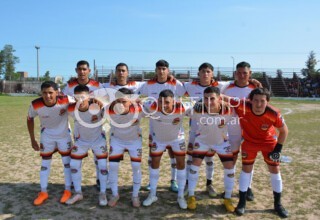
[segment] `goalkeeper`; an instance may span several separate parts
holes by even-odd
[[[250,180],[250,177],[254,162],[258,152],[261,151],[265,162],[267,163],[271,178],[271,182],[274,198],[274,209],[280,217],[288,217],[288,211],[281,205],[282,181],[280,171],[280,155],[282,147],[288,135],[288,129],[279,111],[268,104],[270,99],[270,92],[264,88],[258,88],[253,90],[252,90],[249,96],[249,100],[241,100],[236,98],[224,97],[225,101],[229,100],[232,107],[234,107],[239,116],[242,129],[242,135],[244,140],[241,147],[242,161],[242,170],[239,181],[239,202],[235,210],[238,215],[242,215],[245,213],[246,201],[246,195]]]

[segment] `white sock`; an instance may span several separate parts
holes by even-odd
[[[191,155],[187,155],[186,171],[186,178],[188,181],[188,177],[189,175],[190,169],[192,162],[192,156]]]
[[[171,164],[171,180],[175,180],[176,182],[177,178],[177,172],[176,163],[176,159],[174,158],[170,158]]]
[[[214,172],[214,168],[213,157],[206,157],[204,158],[206,165],[206,177],[208,180],[212,180],[213,178]]]
[[[41,191],[46,192],[47,190],[48,184],[48,180],[50,173],[51,163],[51,159],[48,160],[42,159],[41,167],[40,172],[40,183]]]
[[[150,191],[151,195],[156,196],[157,184],[158,184],[159,174],[159,168],[157,169],[152,169],[150,166]]]
[[[71,171],[71,175],[72,181],[74,185],[75,192],[80,193],[82,192],[81,187],[82,177],[82,173],[81,168],[82,160],[72,159],[71,158],[70,165]]]
[[[271,176],[271,182],[272,188],[274,192],[281,193],[282,191],[282,180],[280,172],[276,174],[270,173],[271,174],[270,178]]]
[[[239,190],[242,192],[246,192],[248,188],[250,179],[251,177],[251,173],[247,173],[243,171],[241,171],[239,181]]]
[[[61,159],[62,157],[62,162],[64,166],[64,173],[65,185],[65,189],[71,191],[71,182],[72,184],[71,175],[70,163],[71,159],[70,156],[62,156]]]
[[[131,162],[132,169],[133,183],[133,189],[132,196],[134,197],[138,197],[139,192],[141,185],[142,174],[141,171],[141,163],[139,162]]]
[[[118,176],[119,166],[119,162],[109,162],[109,178],[108,178],[110,186],[112,191],[112,195],[115,196],[119,195],[118,194]]]
[[[189,173],[188,182],[188,190],[189,196],[194,196],[194,192],[197,185],[197,183],[199,175],[199,168],[200,168],[199,166],[191,165]]]
[[[100,192],[106,193],[104,192],[106,192],[107,184],[108,175],[107,164],[107,159],[105,158],[101,159],[98,159],[98,164],[99,172],[98,176],[100,181]]]
[[[249,188],[252,188],[252,183],[254,171],[254,166],[251,173],[250,183],[249,184]]]
[[[99,177],[99,171],[98,160],[96,156],[94,154],[94,158],[93,158],[96,169],[96,178],[98,181]]]
[[[225,192],[225,196],[223,197],[227,198],[231,198],[232,192],[234,185],[234,169],[224,169],[224,182]]]
[[[186,182],[186,169],[182,169],[184,170],[177,170],[177,176],[178,192],[178,197],[183,197],[184,195],[184,190]]]

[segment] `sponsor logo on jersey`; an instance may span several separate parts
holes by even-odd
[[[178,144],[180,145],[179,146],[181,151],[185,151],[186,149],[185,143],[183,142]]]
[[[152,143],[151,147],[151,151],[156,151],[157,147],[156,143],[154,143],[156,142]]]
[[[199,143],[195,143],[194,145],[194,149],[198,149],[200,147]]]

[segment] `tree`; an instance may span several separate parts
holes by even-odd
[[[15,77],[15,64],[18,63],[19,63],[19,58],[15,56],[14,55],[15,50],[14,50],[12,45],[5,45],[3,49],[3,50],[0,51],[0,76],[3,75],[6,80],[9,80]]]
[[[50,76],[50,72],[48,71],[47,70],[42,78],[41,76],[41,81],[49,81],[51,77]]]
[[[307,77],[314,77],[318,75],[319,75],[319,73],[315,68],[317,64],[317,60],[314,51],[311,51],[305,64],[306,64],[306,68],[302,69],[301,71],[302,75],[306,76]]]

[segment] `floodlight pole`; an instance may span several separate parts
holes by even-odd
[[[40,47],[39,46],[35,46],[35,47],[37,51],[37,79],[39,82],[39,51]]]

